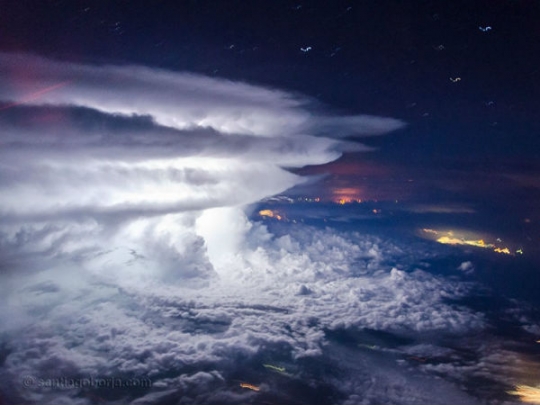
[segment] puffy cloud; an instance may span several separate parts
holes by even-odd
[[[289,363],[286,367],[294,371],[294,364],[306,358],[319,358],[326,353],[328,331],[353,330],[382,330],[401,336],[415,336],[422,334],[458,335],[481,329],[485,323],[482,316],[450,302],[466,295],[471,285],[448,281],[413,268],[406,272],[387,265],[393,261],[409,261],[413,252],[375,237],[338,233],[330,229],[320,230],[300,225],[288,229],[286,234],[271,234],[260,224],[254,223],[248,230],[249,237],[240,244],[241,254],[222,259],[215,268],[216,274],[203,285],[194,285],[176,280],[172,283],[136,274],[152,264],[146,256],[127,251],[122,256],[115,250],[106,251],[92,259],[72,264],[69,268],[59,269],[55,260],[47,259],[41,263],[52,268],[17,283],[18,289],[6,295],[12,304],[16,302],[32,320],[31,324],[15,329],[20,338],[9,341],[10,351],[5,364],[6,380],[18,388],[18,394],[26,398],[32,393],[41,401],[48,393],[19,388],[21,379],[25,374],[50,378],[58,375],[149,377],[157,385],[137,399],[143,403],[160,403],[161,397],[181,392],[196,402],[215,402],[228,392],[237,400],[231,375],[240,373],[242,379],[257,378],[253,383],[263,383],[267,377],[257,374],[256,364],[238,365],[236,358],[256,358],[267,351],[276,352]],[[192,388],[180,387],[177,377],[191,374],[191,370],[209,372],[222,381],[203,393]],[[356,388],[335,384],[344,392],[357,392]],[[292,376],[301,379],[305,371],[297,367]],[[187,250],[198,242],[184,240]],[[297,294],[304,287],[312,293],[306,295]],[[76,282],[69,280],[69,273],[78,275]],[[183,270],[180,264],[174,274],[181,274]],[[191,261],[206,262],[200,257]]]
[[[255,393],[241,391],[239,380],[264,387],[260,396],[278,392],[286,399],[289,391],[262,370],[262,363],[279,361],[295,385],[313,377],[309,359],[331,363],[333,372],[322,372],[312,383],[314,387],[329,385],[343,396],[343,403],[424,403],[436,393],[441,402],[480,403],[473,390],[468,395],[459,387],[473,378],[483,378],[487,383],[478,388],[495,400],[512,383],[529,383],[526,372],[536,367],[495,337],[484,339],[489,320],[458,302],[470,296],[474,284],[429,274],[414,267],[415,257],[426,258],[417,246],[397,245],[377,237],[290,224],[269,232],[262,224],[252,223],[247,228],[248,237],[239,244],[241,254],[221,258],[215,267],[216,275],[195,286],[176,277],[173,284],[143,274],[153,261],[144,255],[127,250],[120,254],[115,250],[104,251],[90,259],[66,266],[63,260],[43,258],[41,274],[21,279],[2,296],[29,318],[27,323],[5,331],[4,338],[8,348],[3,368],[3,390],[13,397],[44,403],[55,393],[21,388],[21,380],[26,374],[49,379],[59,375],[134,378],[151,378],[154,388],[138,392],[121,391],[125,398],[143,403],[163,403],[179,397],[190,403],[246,403]],[[346,348],[336,343],[331,333],[357,333],[358,347]],[[78,390],[65,395],[74,401],[88,393]],[[198,242],[186,239],[182,242],[188,250]],[[183,268],[179,267],[169,277],[180,274]],[[365,331],[381,331],[380,336]],[[205,262],[202,256],[191,260]]]

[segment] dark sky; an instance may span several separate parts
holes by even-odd
[[[400,1],[64,1],[2,1],[0,17],[0,50],[28,52],[64,60],[89,63],[142,64],[180,71],[188,71],[296,91],[314,98],[339,112],[395,117],[408,123],[406,128],[385,136],[364,140],[377,151],[346,157],[322,171],[334,173],[322,184],[330,196],[336,187],[360,187],[363,199],[405,199],[432,203],[465,202],[488,205],[498,200],[499,209],[515,212],[517,218],[526,216],[540,219],[536,208],[540,194],[540,156],[538,98],[540,87],[540,2],[530,0]]]
[[[173,0],[0,0],[0,404],[9,403],[193,403],[510,403],[513,386],[538,386],[540,257],[540,0],[223,0],[217,1]],[[81,377],[149,377],[156,383],[152,389],[103,389],[102,384],[68,389],[38,382]]]

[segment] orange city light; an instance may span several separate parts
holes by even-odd
[[[279,220],[285,219],[284,218],[284,216],[275,211],[269,209],[260,210],[258,214],[262,217],[266,217],[273,218]]]
[[[240,383],[240,387],[248,389],[255,391],[260,391],[260,388],[257,386],[251,384],[245,383]]]
[[[535,404],[540,404],[540,388],[524,385],[519,385],[515,387],[515,390],[507,392],[510,394],[519,396],[521,401],[523,402]]]

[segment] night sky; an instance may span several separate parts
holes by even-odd
[[[368,177],[362,199],[412,199],[442,203],[451,200],[497,201],[505,210],[538,220],[538,169],[540,120],[536,100],[540,90],[540,72],[536,55],[540,55],[540,34],[537,24],[540,13],[540,4],[532,1],[460,1],[452,2],[418,1],[407,3],[395,1],[360,2],[342,1],[325,2],[255,1],[197,2],[139,2],[20,1],[6,3],[0,16],[0,46],[3,51],[32,53],[63,60],[85,63],[141,64],[178,71],[187,71],[299,92],[341,113],[368,114],[398,118],[406,122],[406,128],[365,142],[376,151],[344,159],[352,167],[359,160],[358,175],[362,175],[366,161],[385,168],[385,175]],[[356,188],[355,178],[346,181]]]
[[[371,404],[474,403],[513,404],[526,397],[520,385],[540,404],[540,311],[540,102],[540,2],[534,0],[378,1],[164,1],[0,0],[0,285],[0,380],[0,404],[75,403],[183,404],[188,403],[314,403]],[[39,381],[87,378],[152,379],[153,388],[116,389],[40,386]]]

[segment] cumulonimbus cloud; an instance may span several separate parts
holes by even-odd
[[[321,164],[337,159],[344,150],[368,148],[342,140],[354,135],[377,135],[403,126],[400,121],[382,117],[330,115],[312,110],[309,99],[283,91],[201,76],[133,66],[103,66],[58,62],[27,55],[0,54],[0,369],[0,395],[10,403],[94,403],[97,395],[112,395],[108,400],[145,404],[181,401],[192,403],[247,403],[255,393],[241,390],[237,378],[243,376],[265,393],[274,388],[271,373],[283,368],[293,388],[278,399],[288,402],[306,374],[311,385],[332,386],[343,395],[344,403],[381,402],[431,402],[435,396],[461,403],[478,403],[455,384],[432,377],[443,370],[458,380],[465,374],[490,378],[501,370],[500,355],[484,355],[497,345],[487,346],[477,368],[470,366],[470,351],[461,359],[458,349],[442,347],[445,342],[485,330],[487,319],[483,314],[459,304],[473,290],[473,284],[415,269],[414,260],[426,260],[430,253],[407,243],[399,246],[368,235],[316,229],[299,223],[271,233],[263,223],[248,221],[244,206],[292,187],[306,180],[286,169]],[[149,378],[155,384],[151,389],[108,392],[90,389],[59,390],[25,385],[25,378],[108,377]],[[398,362],[331,344],[329,335],[346,331],[360,332],[357,349],[399,356]],[[331,355],[335,363],[318,383],[302,361]],[[419,341],[413,345],[397,345],[382,338],[364,342],[366,329]],[[434,356],[438,361],[422,363],[422,374],[411,378],[406,356]],[[269,370],[260,363],[276,356],[281,364]],[[457,269],[469,274],[473,265],[465,261]],[[527,321],[522,327],[537,334],[539,327]]]
[[[102,228],[127,218],[154,218],[197,211],[202,217],[207,209],[243,206],[301,183],[304,179],[284,168],[323,164],[338,158],[343,150],[352,146],[337,139],[349,134],[370,135],[389,131],[404,125],[392,118],[323,116],[310,111],[308,99],[282,91],[186,73],[179,73],[138,66],[98,66],[54,61],[30,55],[0,54],[0,124],[2,131],[0,157],[0,217],[15,227],[6,231],[8,240],[14,237],[17,222],[38,224],[87,219],[97,220]],[[200,233],[210,237],[217,229],[203,229],[199,226]]]
[[[343,150],[368,150],[363,145],[344,142],[339,138],[353,134],[370,135],[395,129],[403,123],[389,118],[324,116],[309,110],[309,100],[281,91],[189,74],[132,66],[95,66],[53,61],[28,55],[0,54],[0,278],[0,331],[10,336],[24,330],[29,339],[16,346],[14,340],[8,340],[14,351],[0,374],[17,386],[28,367],[68,374],[70,364],[81,373],[130,373],[142,365],[124,361],[123,352],[135,357],[143,345],[157,358],[156,372],[165,372],[169,361],[187,364],[226,358],[230,352],[248,350],[253,336],[280,342],[282,317],[268,319],[277,325],[265,325],[251,315],[252,294],[242,297],[242,288],[230,288],[240,271],[249,274],[255,265],[263,276],[279,259],[268,261],[247,247],[245,237],[262,244],[272,238],[263,228],[248,221],[242,207],[301,183],[306,179],[290,172],[287,168],[323,164],[338,158]],[[49,336],[39,365],[26,358],[27,348],[35,344],[37,336],[31,326],[46,318],[59,331],[54,313],[61,314],[63,321],[82,331],[78,313],[85,312],[85,319],[100,322],[99,339],[106,339],[113,322],[113,335],[122,334],[135,351],[122,347],[108,346],[117,369],[90,349],[87,354],[71,356],[67,347],[74,342],[71,331],[64,333],[58,351],[49,347]],[[129,291],[136,301],[146,300],[145,293],[154,290],[156,299],[167,307],[168,291],[165,286],[174,286],[173,294],[209,307],[175,332],[168,327],[156,335],[141,327],[140,315],[125,318],[113,290]],[[192,337],[186,326],[202,322],[212,328],[233,316],[239,317],[224,339]],[[294,344],[297,352],[316,353],[323,335],[320,330],[312,330],[307,343]],[[166,382],[168,388],[183,384],[183,377]],[[187,342],[177,351],[169,345],[174,340]],[[19,401],[27,400],[27,391],[16,389]],[[148,311],[154,311],[153,298],[148,298]],[[59,396],[53,393],[50,401],[59,402]],[[79,305],[81,294],[89,300]],[[234,290],[234,299],[224,296]],[[47,393],[38,400],[46,403]],[[277,285],[270,280],[261,285]],[[187,355],[196,349],[195,358]]]
[[[355,132],[366,134],[386,132],[402,125],[400,121],[388,118],[368,117],[324,117],[313,115],[306,107],[306,100],[281,91],[194,75],[133,66],[97,66],[58,62],[27,55],[0,54],[0,98],[6,104],[0,113],[3,143],[1,155],[3,176],[0,209],[2,214],[32,214],[79,210],[95,211],[132,209],[182,211],[213,206],[228,206],[250,203],[298,184],[302,180],[281,168],[321,164],[336,159],[345,145],[331,138],[314,137],[319,131],[334,132],[336,136]]]

